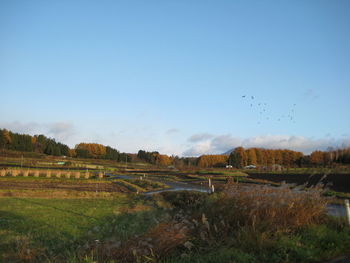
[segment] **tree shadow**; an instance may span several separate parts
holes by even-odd
[[[12,212],[4,211],[0,211],[0,231],[1,235],[0,242],[0,262],[42,262],[47,259],[49,254],[57,253],[63,249],[67,251],[67,244],[74,245],[74,242],[68,242],[76,239],[69,233],[63,230],[58,231],[55,226],[41,221],[36,220],[32,217],[25,217]]]

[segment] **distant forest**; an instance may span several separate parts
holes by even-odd
[[[49,155],[58,156],[64,156],[82,158],[89,158],[106,159],[118,161],[131,161],[131,157],[125,153],[121,153],[117,150],[111,147],[95,143],[81,143],[76,145],[74,149],[70,149],[67,145],[55,141],[55,139],[49,138],[43,135],[35,135],[33,136],[24,134],[14,133],[5,129],[0,130],[0,149],[4,149],[20,151],[41,153]]]
[[[236,168],[241,168],[250,165],[254,165],[262,167],[269,167],[277,165],[288,167],[328,166],[339,164],[350,164],[350,148],[336,149],[331,149],[327,151],[314,151],[309,155],[305,155],[301,152],[284,149],[271,149],[253,148],[245,149],[242,147],[238,147],[233,150],[230,155],[203,155],[199,157],[182,157],[165,155],[155,151],[151,152],[140,150],[137,154],[132,154],[122,153],[112,147],[94,143],[78,143],[73,150],[66,145],[56,141],[43,135],[31,135],[15,133],[4,129],[0,129],[0,149],[41,153],[56,156],[64,156],[80,158],[90,158],[114,160],[120,162],[142,161],[159,166],[171,166],[179,168],[188,167],[197,167],[207,168],[214,167],[224,167],[231,165]]]

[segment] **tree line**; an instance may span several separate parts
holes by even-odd
[[[139,150],[137,156],[139,159],[149,163],[152,164],[159,166],[168,166],[173,163],[172,158],[166,155],[160,153],[156,151],[150,152],[142,150]]]
[[[3,149],[19,151],[43,153],[44,154],[56,156],[64,156],[82,158],[88,158],[105,159],[114,160],[119,162],[124,161],[130,162],[130,156],[125,153],[121,153],[117,150],[109,146],[105,146],[101,144],[93,143],[81,143],[76,145],[74,149],[70,149],[67,145],[55,141],[55,139],[49,138],[43,135],[35,135],[33,136],[25,134],[14,133],[5,129],[0,129],[0,149]]]
[[[20,151],[44,153],[45,154],[57,156],[61,156],[63,155],[70,156],[70,149],[67,145],[57,142],[53,139],[47,137],[43,135],[38,135],[32,136],[24,134],[14,133],[5,129],[0,129],[0,149],[4,149]]]
[[[74,150],[75,152],[75,156],[79,158],[88,158],[103,159],[114,160],[120,162],[129,162],[131,161],[131,157],[127,154],[125,153],[121,153],[117,150],[109,146],[105,146],[101,144],[93,143],[79,143],[81,144],[76,145]]]
[[[248,165],[268,166],[277,165],[287,166],[288,167],[298,165],[300,166],[302,157],[305,155],[300,152],[284,149],[285,150],[277,149],[269,149],[253,148],[245,149],[242,147],[238,147],[233,150],[229,156],[228,161],[229,164],[235,167],[240,168],[244,167]]]
[[[274,149],[252,148],[245,149],[242,147],[237,147],[228,155],[203,155],[199,157],[187,157],[169,156],[156,151],[150,152],[143,150],[139,150],[137,154],[137,159],[157,166],[173,166],[178,168],[191,167],[200,167],[204,168],[215,167],[224,167],[229,164],[237,168],[241,168],[248,165],[265,166],[279,165],[287,167],[291,167],[296,166],[300,167],[315,166],[331,166],[337,164],[350,164],[350,148],[336,149],[329,149],[326,151],[314,151],[309,155],[305,155],[301,152],[285,149]],[[43,135],[31,135],[15,133],[4,129],[0,129],[0,149],[4,149],[31,152],[36,152],[56,156],[64,156],[82,158],[90,158],[114,160],[120,162],[131,162],[133,158],[128,154],[119,152],[118,150],[111,147],[95,143],[78,143],[73,150],[68,146]]]
[[[350,164],[350,148],[337,149],[337,150],[330,149],[327,151],[320,151],[318,150],[314,151],[309,155],[305,155],[301,152],[285,149],[273,149],[251,148],[245,149],[242,147],[237,147],[232,151],[227,160],[227,164],[239,168],[249,165],[264,166],[266,167],[275,165],[279,165],[287,167],[329,166],[337,164]]]
[[[142,161],[147,162],[154,165],[161,166],[172,166],[178,168],[190,167],[194,167],[197,166],[197,162],[198,158],[194,157],[181,157],[172,155],[172,156],[165,155],[160,153],[156,151],[151,152],[143,150],[139,150],[137,156],[138,159]]]

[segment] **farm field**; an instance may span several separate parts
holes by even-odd
[[[312,174],[308,173],[304,173],[292,174],[293,173],[285,174],[280,174],[258,173],[250,173],[248,178],[265,180],[277,183],[285,182],[287,183],[301,185],[306,184],[306,187],[316,186],[318,183],[322,183],[330,189],[335,191],[342,192],[350,193],[350,173],[344,173],[338,174],[332,173],[326,174],[328,173],[316,173]]]
[[[0,263],[350,263],[350,123],[348,119],[350,91],[350,1],[159,1],[6,1],[0,1],[0,85],[1,89],[0,116]]]
[[[278,188],[268,189],[261,186],[248,192],[236,184],[224,197],[222,194],[210,195],[193,192],[167,192],[151,196],[144,196],[131,193],[81,192],[76,190],[66,191],[64,195],[58,190],[31,190],[26,196],[16,195],[0,197],[1,216],[0,225],[1,233],[0,252],[2,262],[165,262],[287,262],[313,262],[330,259],[335,256],[349,253],[350,241],[350,229],[342,220],[326,216],[320,197],[317,192],[310,193],[314,198],[308,198],[308,193],[302,198],[306,203],[300,203],[296,210],[291,209],[288,213],[296,214],[300,223],[295,225],[296,220],[287,215],[289,222],[286,226],[283,222],[286,211],[280,207],[283,203],[276,202],[267,197],[274,193],[292,202],[297,198],[287,189]],[[260,192],[260,198],[255,203],[250,201]],[[272,209],[278,215],[265,214]],[[261,204],[266,204],[265,210],[261,209]],[[264,225],[271,220],[271,225]],[[256,211],[252,215],[249,211]]]
[[[350,229],[343,218],[335,218],[326,214],[326,204],[330,201],[324,197],[322,191],[315,189],[297,196],[280,181],[273,182],[272,178],[281,176],[273,173],[251,175],[249,171],[244,170],[206,169],[167,169],[148,165],[130,164],[127,169],[120,164],[102,160],[84,160],[78,161],[87,166],[96,165],[96,170],[76,169],[54,169],[58,159],[53,159],[51,168],[34,167],[28,168],[9,166],[5,175],[0,177],[0,231],[1,235],[0,250],[1,262],[232,262],[324,262],[335,257],[350,253]],[[142,194],[170,187],[162,182],[186,183],[206,185],[209,177],[216,186],[217,193],[211,194],[187,191],[167,192],[150,195]],[[15,164],[20,163],[22,157],[12,159]],[[305,176],[300,174],[290,176]]]

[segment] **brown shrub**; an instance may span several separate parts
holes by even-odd
[[[142,236],[130,239],[120,246],[120,242],[116,241],[105,243],[101,248],[101,252],[104,253],[104,257],[116,259],[131,262],[135,262],[136,259],[155,258],[161,257],[165,255],[170,251],[184,244],[188,240],[189,228],[182,222],[171,221],[166,223],[161,223],[152,228]]]
[[[230,225],[241,226],[248,225],[253,227],[258,226],[263,229],[267,229],[270,231],[290,231],[299,227],[320,222],[324,217],[327,211],[326,208],[327,200],[321,196],[321,191],[318,189],[310,189],[307,191],[299,191],[290,189],[287,185],[281,187],[259,186],[250,186],[232,185],[225,190],[224,195],[220,198],[211,206],[210,213],[210,217],[215,218],[219,218]]]

